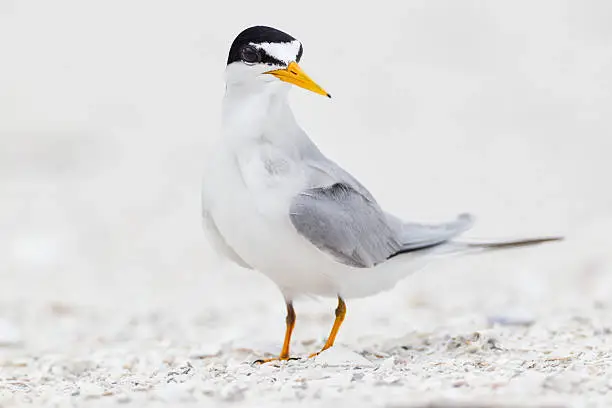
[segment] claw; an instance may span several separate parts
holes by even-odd
[[[255,364],[259,364],[259,365],[271,362],[278,361],[288,361],[299,360],[299,358],[295,357],[275,357],[277,358],[259,359],[257,360],[252,363],[253,365]]]

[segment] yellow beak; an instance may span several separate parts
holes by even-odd
[[[266,74],[270,74],[278,78],[282,81],[293,84],[321,95],[331,98],[331,95],[329,94],[309,77],[300,67],[296,62],[291,62],[286,69],[279,69],[266,72]]]

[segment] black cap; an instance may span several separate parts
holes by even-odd
[[[231,46],[228,57],[227,64],[242,60],[241,50],[250,44],[271,43],[289,43],[296,40],[294,37],[277,29],[265,26],[253,26],[242,31],[234,40]],[[260,63],[266,63],[270,65],[283,65],[284,63],[275,58],[260,50],[262,53]],[[300,61],[303,51],[301,44],[296,58],[296,62]]]

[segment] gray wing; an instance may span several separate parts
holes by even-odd
[[[297,231],[319,249],[333,256],[337,261],[354,267],[365,268],[372,267],[396,255],[431,248],[445,243],[471,227],[473,221],[470,215],[462,214],[454,221],[441,224],[429,225],[403,222],[390,214],[385,214],[375,202],[344,183],[337,183],[330,186],[304,190],[293,199],[290,212],[290,218]]]
[[[374,266],[384,261],[401,249],[401,244],[396,233],[389,224],[386,216],[375,202],[362,194],[346,183],[336,183],[329,186],[308,189],[303,191],[293,199],[290,210],[290,218],[297,231],[319,249],[331,255],[340,262],[350,266],[364,268]]]
[[[237,264],[245,268],[254,269],[242,259],[227,243],[217,227],[211,215],[205,210],[203,214],[204,227],[208,238],[211,244],[215,250]]]
[[[325,157],[313,146],[309,153],[312,158],[308,163],[311,171],[311,188],[304,190],[293,199],[290,210],[290,218],[297,231],[319,249],[331,255],[340,262],[351,266],[363,268],[372,267],[398,254],[430,248],[445,243],[471,227],[472,217],[464,213],[452,222],[434,225],[428,225],[404,222],[398,218],[383,212],[370,192],[349,173]]]

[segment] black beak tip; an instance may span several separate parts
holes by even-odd
[[[327,92],[326,96],[331,99],[333,97],[328,93]]]

